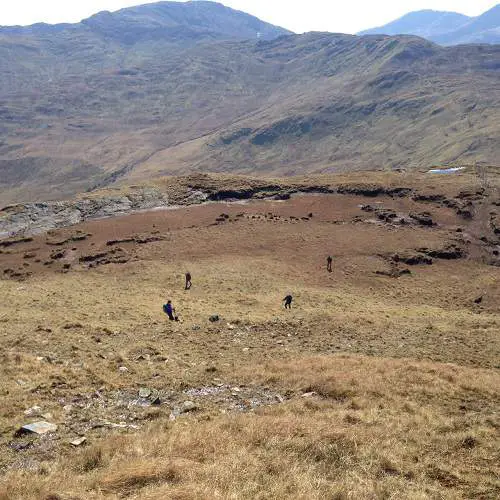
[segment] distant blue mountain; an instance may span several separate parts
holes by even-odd
[[[384,26],[360,32],[359,35],[383,34],[391,35],[404,34],[419,36],[444,45],[453,45],[469,43],[485,43],[496,44],[500,43],[500,3],[480,16],[476,17],[469,17],[458,13],[427,10],[412,12]]]

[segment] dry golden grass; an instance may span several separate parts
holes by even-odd
[[[33,472],[10,472],[4,485],[3,498],[48,498],[51,494],[66,498],[113,498],[123,496],[134,498],[413,498],[495,498],[499,492],[497,478],[498,428],[499,374],[483,370],[475,370],[446,365],[347,356],[307,358],[269,364],[243,370],[241,377],[273,383],[277,378],[280,386],[304,390],[317,389],[317,395],[295,398],[283,405],[261,409],[249,414],[201,416],[172,423],[157,423],[134,435],[109,438],[75,453],[68,465],[65,461],[41,465]],[[480,409],[477,413],[459,409],[462,400],[474,401]]]

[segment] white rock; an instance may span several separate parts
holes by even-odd
[[[34,406],[24,411],[24,414],[27,416],[40,416],[41,412],[42,412],[42,408],[38,406]]]
[[[70,444],[76,447],[77,446],[79,446],[86,442],[86,437],[81,437],[74,440],[70,441]]]
[[[57,425],[44,421],[40,421],[25,425],[20,429],[19,433],[32,433],[40,435],[46,434],[50,432],[55,432],[57,429]]]

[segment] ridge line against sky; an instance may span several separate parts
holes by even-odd
[[[325,31],[347,33],[353,33],[384,25],[412,11],[426,9],[458,12],[470,16],[477,16],[495,6],[499,0],[420,0],[352,0],[345,2],[334,0],[220,0],[226,6],[249,13],[265,21],[288,29],[297,33],[308,31]],[[42,22],[53,24],[58,23],[76,23],[98,12],[105,10],[115,11],[123,8],[150,3],[155,3],[159,0],[17,0],[13,2],[2,0],[0,4],[0,25],[26,25]]]

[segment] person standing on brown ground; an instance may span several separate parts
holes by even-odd
[[[192,278],[190,272],[187,272],[185,275],[185,290],[189,290],[191,288],[192,284],[191,280]]]
[[[330,256],[328,256],[327,259],[327,271],[331,273],[332,271],[332,266],[333,258]]]

